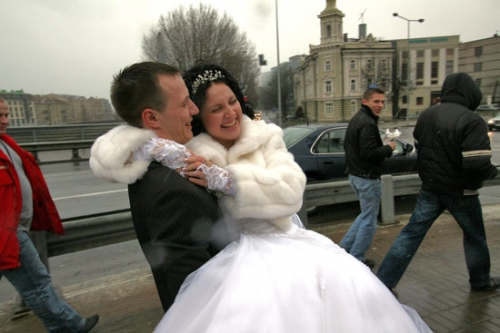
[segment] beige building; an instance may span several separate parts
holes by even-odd
[[[116,117],[114,115],[110,104],[108,100],[101,98],[88,98],[80,96],[54,94],[42,95],[33,95],[25,93],[23,90],[11,91],[0,90],[0,97],[6,100],[10,112],[9,119],[10,126],[14,127],[44,125],[60,125],[96,122],[115,121]]]
[[[0,90],[0,95],[6,102],[9,108],[9,125],[14,127],[23,126],[31,126],[36,125],[36,116],[34,112],[34,105],[31,94],[24,93],[23,90],[12,91],[8,92],[4,90]]]
[[[297,107],[301,106],[311,122],[347,122],[361,106],[362,94],[370,84],[376,84],[387,91],[388,97],[392,95],[392,62],[394,50],[390,42],[379,41],[370,34],[366,35],[366,25],[360,25],[360,34],[359,39],[349,39],[343,32],[343,19],[344,15],[336,6],[336,0],[326,0],[326,8],[319,14],[321,34],[321,40],[319,45],[310,45],[309,54],[298,68],[294,78],[294,91],[295,103]],[[391,107],[391,99],[388,98],[386,106],[380,118],[392,118]]]
[[[68,103],[65,99],[53,94],[48,95],[34,95],[33,98],[35,109],[36,117],[39,125],[63,125],[73,123],[73,109],[70,103]]]
[[[342,22],[344,15],[336,6],[336,0],[326,0],[326,7],[320,14],[321,41],[319,45],[311,45],[309,54],[298,68],[294,83],[295,105],[302,107],[311,121],[324,122],[347,122],[361,106],[362,94],[372,83],[386,91],[387,101],[380,119],[385,119],[415,117],[426,108],[439,102],[440,90],[446,76],[459,70],[459,35],[379,41],[370,34],[366,35],[366,24],[359,24],[359,39],[348,38],[342,31]]]
[[[468,73],[474,78],[480,87],[483,94],[483,99],[482,104],[500,104],[500,37],[496,34],[492,37],[483,39],[459,44],[459,71]]]
[[[393,113],[396,118],[406,118],[408,105],[409,107],[409,116],[412,117],[416,116],[430,106],[438,103],[442,84],[447,75],[458,71],[459,57],[459,35],[453,35],[451,36],[442,36],[410,39],[408,44],[408,39],[390,40],[396,51],[393,64],[396,69],[393,79],[394,106]],[[408,87],[407,83],[408,71],[408,62],[410,67],[409,76],[410,74],[409,85],[410,90],[409,106],[408,103]]]

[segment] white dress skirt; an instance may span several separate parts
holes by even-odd
[[[203,266],[186,278],[175,301],[153,332],[162,333],[320,333],[328,332],[351,333],[395,333],[432,332],[415,310],[399,303],[393,295],[366,266],[323,235],[294,226],[287,232],[280,232],[267,223],[253,220],[251,231],[247,228],[238,241],[232,243]]]

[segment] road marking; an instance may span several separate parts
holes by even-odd
[[[72,176],[76,174],[82,175],[80,174],[93,174],[93,172],[92,171],[84,170],[79,170],[75,171],[72,171],[68,172],[60,173],[44,174],[44,177],[47,178],[52,177],[71,176]]]
[[[124,192],[128,190],[126,189],[122,189],[118,190],[108,191],[92,193],[78,195],[70,196],[55,198],[53,199],[54,201],[72,199],[77,198],[94,196],[110,194]]]

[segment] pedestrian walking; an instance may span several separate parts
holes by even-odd
[[[456,73],[448,76],[444,81],[441,92],[441,103],[425,110],[418,119],[413,134],[418,154],[418,171],[422,183],[415,208],[408,223],[400,232],[380,266],[376,276],[393,291],[406,270],[427,232],[437,218],[446,210],[450,212],[463,231],[463,243],[471,290],[476,291],[490,291],[500,287],[500,277],[490,277],[490,256],[487,244],[481,205],[478,192],[484,180],[494,178],[497,174],[497,168],[491,162],[492,155],[487,126],[483,119],[474,111],[481,101],[482,94],[478,86],[467,73]]]
[[[345,135],[344,148],[346,156],[348,179],[358,198],[361,211],[339,244],[346,251],[371,268],[375,266],[374,260],[365,258],[365,254],[372,242],[377,228],[377,220],[381,198],[381,184],[382,162],[387,158],[391,157],[395,147],[395,142],[391,141],[384,145],[381,138],[377,123],[385,102],[385,92],[378,88],[370,88],[364,91],[361,108],[350,121]]]
[[[5,100],[0,97],[0,195],[2,202],[0,210],[0,279],[4,275],[16,289],[25,303],[42,322],[49,332],[66,332],[85,333],[90,331],[97,323],[99,319],[98,314],[85,318],[60,298],[54,290],[49,274],[28,234],[29,230],[44,231],[51,231],[57,234],[63,234],[63,228],[62,223],[41,171],[34,158],[31,154],[21,148],[6,132],[9,122],[9,109]]]

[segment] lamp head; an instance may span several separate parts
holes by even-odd
[[[419,19],[418,22],[423,23],[424,21],[424,19]]]
[[[393,13],[393,16],[396,17],[398,16],[398,13]]]

